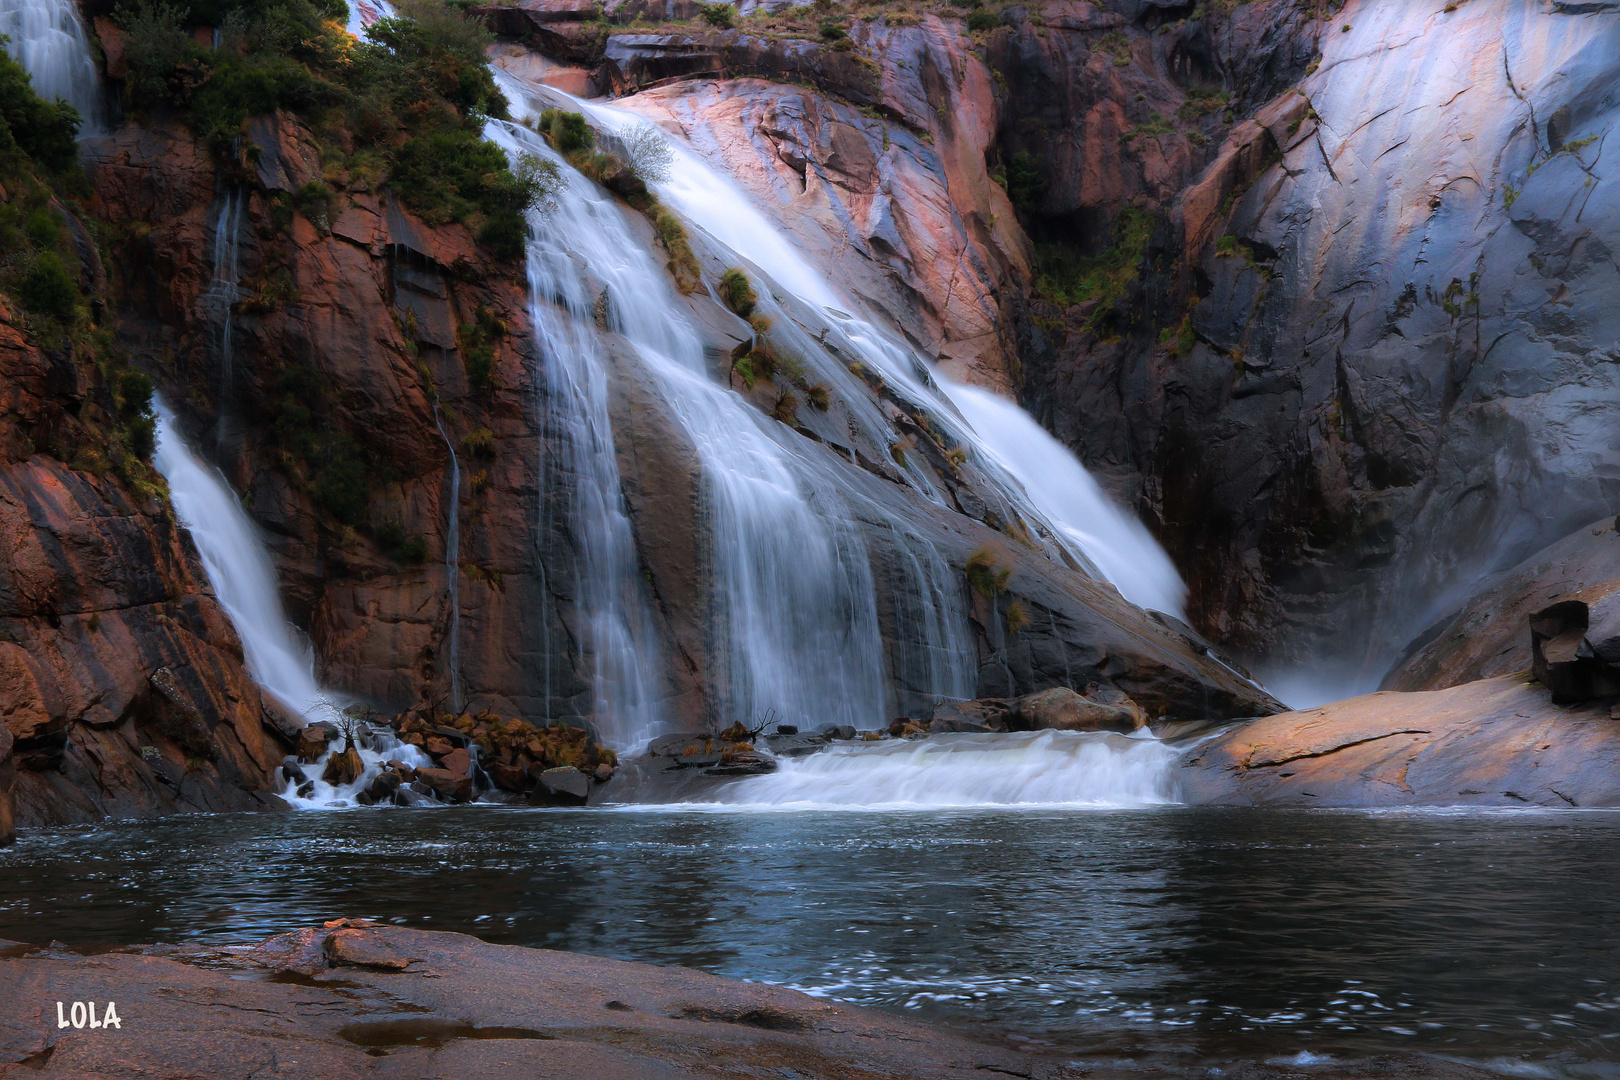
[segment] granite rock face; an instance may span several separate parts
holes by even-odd
[[[1486,583],[1457,610],[1433,625],[1410,645],[1407,655],[1385,676],[1383,690],[1436,690],[1468,681],[1531,669],[1532,657],[1529,623],[1534,613],[1555,603],[1573,601],[1596,605],[1620,592],[1620,537],[1613,519],[1605,519],[1580,528]]]
[[[1190,751],[1177,777],[1184,801],[1201,804],[1271,806],[1489,806],[1620,807],[1620,719],[1611,718],[1609,703],[1554,705],[1546,688],[1519,675],[1498,677],[1431,692],[1379,692],[1304,711],[1281,713],[1243,724]]]
[[[47,352],[38,347],[0,306],[0,610],[0,844],[10,841],[13,828],[88,822],[104,817],[273,808],[275,770],[285,753],[286,721],[244,671],[241,643],[208,584],[197,554],[150,483],[145,466],[124,456],[107,384],[91,357],[72,344]]]
[[[1616,378],[1613,250],[1620,239],[1620,197],[1605,180],[1619,151],[1607,138],[1620,37],[1612,17],[1502,2],[1463,4],[1448,12],[1417,5],[1351,3],[1319,29],[1320,62],[1297,85],[1311,112],[1268,151],[1276,160],[1249,184],[1229,189],[1230,205],[1176,288],[1145,289],[1143,302],[1175,305],[1152,316],[1160,327],[1188,318],[1185,356],[1148,341],[1086,345],[1029,389],[1030,399],[1086,461],[1112,463],[1158,510],[1161,535],[1189,578],[1193,621],[1226,645],[1280,662],[1328,652],[1375,678],[1413,633],[1456,605],[1484,578],[1614,507]],[[1192,187],[1153,246],[1185,259],[1207,217]],[[1121,416],[1119,424],[1094,424],[1096,414]]]
[[[186,131],[127,126],[87,145],[87,169],[105,217],[147,223],[145,242],[119,250],[112,272],[122,287],[117,322],[122,342],[176,405],[192,445],[221,467],[270,541],[291,618],[311,632],[324,681],[398,710],[448,693],[449,583],[445,566],[453,444],[460,470],[460,676],[467,690],[505,712],[576,717],[590,703],[583,678],[549,640],[566,638],[558,601],[541,583],[569,579],[573,556],[567,534],[540,537],[544,501],[536,465],[542,456],[533,341],[521,268],[491,263],[461,226],[427,227],[381,193],[352,186],[312,221],[304,212],[278,220],[277,202],[319,168],[319,151],[298,118],[279,113],[252,121],[259,154],[249,183],[222,189],[216,163]],[[480,320],[495,328],[488,391],[467,373],[460,335]],[[223,302],[212,263],[222,229],[235,244],[241,285]],[[358,483],[359,495],[346,503],[325,493]]]

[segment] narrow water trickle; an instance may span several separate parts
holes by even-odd
[[[452,712],[460,713],[464,706],[459,659],[459,625],[460,619],[459,596],[459,554],[460,548],[459,525],[459,509],[461,478],[458,459],[452,442],[443,424],[437,401],[433,407],[435,423],[448,451],[450,462],[450,495],[447,510],[447,525],[444,563],[447,577],[447,600],[449,611],[448,643],[447,648]]]
[[[0,0],[0,33],[10,38],[5,47],[28,73],[36,94],[47,100],[63,99],[76,109],[82,118],[81,136],[97,133],[104,123],[100,76],[76,0]]]
[[[223,193],[215,219],[212,249],[212,278],[203,295],[203,302],[214,319],[216,328],[215,355],[219,371],[217,411],[222,442],[228,417],[233,412],[235,391],[234,352],[234,306],[241,297],[239,251],[245,193],[241,187],[232,187]]]

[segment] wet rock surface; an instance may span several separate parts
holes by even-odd
[[[1061,1063],[978,1043],[948,1032],[771,986],[734,982],[695,971],[484,943],[475,938],[339,920],[321,929],[293,932],[240,952],[162,948],[87,957],[58,953],[0,959],[0,997],[21,1007],[0,1029],[0,1075],[95,1076],[205,1075],[215,1080],[272,1075],[328,1080],[350,1077],[500,1077],[613,1078],[801,1076],[844,1080],[967,1077],[992,1073],[1057,1078],[1075,1075]],[[123,1024],[119,1031],[57,1030],[53,1003],[63,999],[116,1001]]]
[[[224,1080],[272,1075],[304,1080],[545,1077],[554,1080],[649,1080],[727,1077],[826,1080],[931,1080],[1008,1075],[1040,1080],[1142,1076],[1142,1065],[1126,1067],[1043,1046],[1003,1047],[988,1033],[976,1037],[767,985],[731,981],[701,972],[553,951],[494,945],[460,934],[426,932],[341,919],[245,947],[218,949],[152,946],[80,957],[62,945],[41,949],[0,941],[0,998],[17,1006],[0,1027],[0,1077],[92,1077],[196,1076]],[[1249,1080],[1481,1080],[1490,1073],[1431,1057],[1393,1055],[1365,1060],[1221,1061],[1222,1074]],[[117,1030],[58,1029],[57,1000],[116,1001],[121,1026]]]
[[[1183,761],[1178,778],[1184,801],[1202,804],[1270,806],[1493,806],[1620,807],[1620,718],[1612,717],[1610,702],[1555,705],[1548,690],[1522,672],[1430,692],[1382,692],[1246,722],[1194,749]]]
[[[10,841],[13,828],[82,823],[108,816],[269,809],[282,805],[269,791],[288,745],[285,718],[247,675],[239,639],[209,585],[196,551],[150,486],[146,466],[124,459],[107,382],[91,356],[71,344],[46,353],[26,336],[21,319],[0,302],[0,620],[0,845]]]

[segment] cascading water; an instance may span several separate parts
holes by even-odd
[[[1020,484],[1033,503],[1086,553],[1099,570],[1132,603],[1182,617],[1186,588],[1168,555],[1141,523],[1117,508],[1078,459],[1014,403],[982,388],[940,380],[940,385],[981,439],[983,445]]]
[[[781,290],[823,311],[838,328],[838,345],[900,387],[953,431],[1020,506],[1024,515],[1047,526],[1054,540],[1081,566],[1115,585],[1131,602],[1180,615],[1185,588],[1167,555],[1143,526],[1112,504],[1081,463],[1016,404],[976,388],[939,384],[916,354],[869,321],[849,314],[856,307],[843,298],[732,181],[716,173],[692,151],[674,144],[669,181],[656,185],[661,200],[753,264]],[[570,98],[572,104],[609,129],[620,131],[646,122],[623,110]],[[925,496],[932,494],[930,480],[916,485]],[[967,423],[955,425],[953,414],[960,414]]]
[[[322,689],[315,678],[313,651],[287,619],[280,598],[274,568],[258,533],[223,476],[192,454],[179,436],[172,412],[158,399],[154,465],[167,481],[176,514],[195,542],[211,585],[241,639],[248,672],[265,692],[305,721],[342,722],[341,704],[334,695]],[[391,733],[364,732],[360,743],[363,774],[350,785],[334,786],[317,779],[303,797],[296,794],[301,785],[293,781],[282,795],[295,806],[314,807],[348,803],[372,778],[387,758],[396,758],[414,766],[433,764],[417,747],[395,743]],[[324,759],[312,767],[318,778]]]
[[[778,772],[733,783],[711,797],[712,804],[789,809],[848,809],[993,806],[1056,806],[1130,807],[1173,804],[1178,800],[1169,767],[1181,751],[1155,739],[1110,734],[1045,731],[1002,735],[953,735],[922,740],[842,745],[805,757],[780,760]]]
[[[5,47],[29,74],[35,92],[47,100],[63,99],[78,111],[82,119],[81,135],[95,133],[102,124],[100,76],[75,0],[0,0],[0,33],[10,39]]]
[[[565,425],[576,427],[599,471],[583,476],[575,528],[598,529],[623,538],[624,566],[607,566],[595,589],[608,597],[624,593],[633,552],[626,521],[621,530],[616,468],[609,474],[612,443],[606,415],[606,347],[594,325],[599,296],[610,331],[622,336],[690,441],[698,458],[709,516],[708,564],[711,574],[711,669],[718,721],[753,723],[771,711],[784,722],[874,725],[881,720],[884,701],[880,638],[867,555],[834,483],[825,484],[775,440],[772,423],[708,376],[701,341],[678,305],[665,272],[650,258],[616,202],[563,164],[565,183],[553,211],[535,222],[536,238],[529,265],[542,349],[569,393],[558,396]],[[540,137],[516,125],[493,125],[490,133],[513,154],[528,153],[559,161]],[[597,721],[604,731],[624,725],[612,714]],[[634,653],[637,670],[651,658],[639,647]],[[640,644],[622,634],[614,643],[625,647]],[[598,610],[626,611],[598,600]]]
[[[337,708],[315,680],[312,649],[299,638],[284,614],[273,566],[258,533],[222,475],[189,452],[177,432],[173,414],[160,400],[156,405],[158,420],[154,464],[167,481],[176,513],[195,541],[211,584],[242,640],[249,674],[267,691],[305,720],[333,718]]]
[[[660,199],[736,254],[772,287],[758,291],[775,323],[787,314],[781,296],[820,308],[832,327],[817,340],[835,354],[857,357],[942,419],[962,415],[952,431],[1028,517],[1045,525],[1057,549],[1097,577],[1112,581],[1132,601],[1179,614],[1182,588],[1173,566],[1145,529],[1111,505],[1081,464],[1017,407],[968,387],[940,391],[922,361],[870,322],[848,314],[850,307],[735,188],[682,148],[675,147],[672,177],[658,187]],[[780,771],[723,788],[718,800],[762,805],[953,805],[1035,803],[1137,805],[1170,802],[1176,798],[1168,769],[1177,752],[1154,739],[1049,732],[965,742],[954,739],[838,749],[780,763]],[[971,640],[965,654],[947,645],[942,696],[972,696]],[[959,591],[947,584],[920,615],[947,612],[937,630],[946,638],[961,624]],[[643,122],[617,110],[572,99],[570,103],[613,132]],[[743,553],[760,540],[757,534],[727,535],[717,522],[713,542]],[[923,470],[905,470],[922,497],[944,501]],[[784,595],[784,581],[755,582],[766,600]],[[1046,456],[1044,472],[1033,468],[1036,453]],[[813,474],[801,460],[788,467]],[[689,431],[703,430],[683,413]],[[576,222],[571,239],[588,230]],[[845,624],[859,634],[860,619]],[[710,471],[721,463],[704,458]],[[839,491],[835,481],[820,486]]]
[[[460,618],[459,595],[460,562],[459,509],[461,478],[458,459],[452,442],[444,427],[437,402],[434,406],[435,423],[448,451],[450,462],[450,495],[448,504],[445,555],[445,568],[447,576],[447,601],[449,609],[448,645],[447,649],[452,711],[459,714],[464,706],[459,661],[459,624]]]

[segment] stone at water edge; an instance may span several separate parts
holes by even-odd
[[[442,768],[458,775],[471,776],[472,772],[472,758],[468,751],[462,748],[457,748],[443,756],[439,763]]]
[[[417,768],[415,772],[415,782],[424,786],[433,794],[445,800],[460,802],[470,801],[472,794],[472,782],[470,776],[454,773],[444,768]]]
[[[588,800],[590,788],[590,777],[571,765],[543,770],[538,777],[538,785],[533,798],[540,803],[548,802],[565,805],[584,805]]]
[[[296,754],[300,761],[306,763],[314,763],[325,753],[330,743],[339,734],[335,726],[325,721],[318,721],[308,725],[301,730],[296,749]]]
[[[1014,710],[1013,703],[1005,699],[986,698],[955,702],[943,702],[935,705],[930,731],[937,733],[967,732],[976,733],[1002,733],[1008,731]]]
[[[1016,715],[1020,726],[1036,730],[1097,731],[1131,732],[1143,725],[1131,709],[1119,704],[1107,704],[1091,699],[1065,687],[1055,687],[1020,699],[1017,704]]]
[[[322,776],[323,781],[334,786],[340,786],[351,783],[358,778],[364,770],[364,764],[357,749],[351,745],[347,750],[330,755]]]

